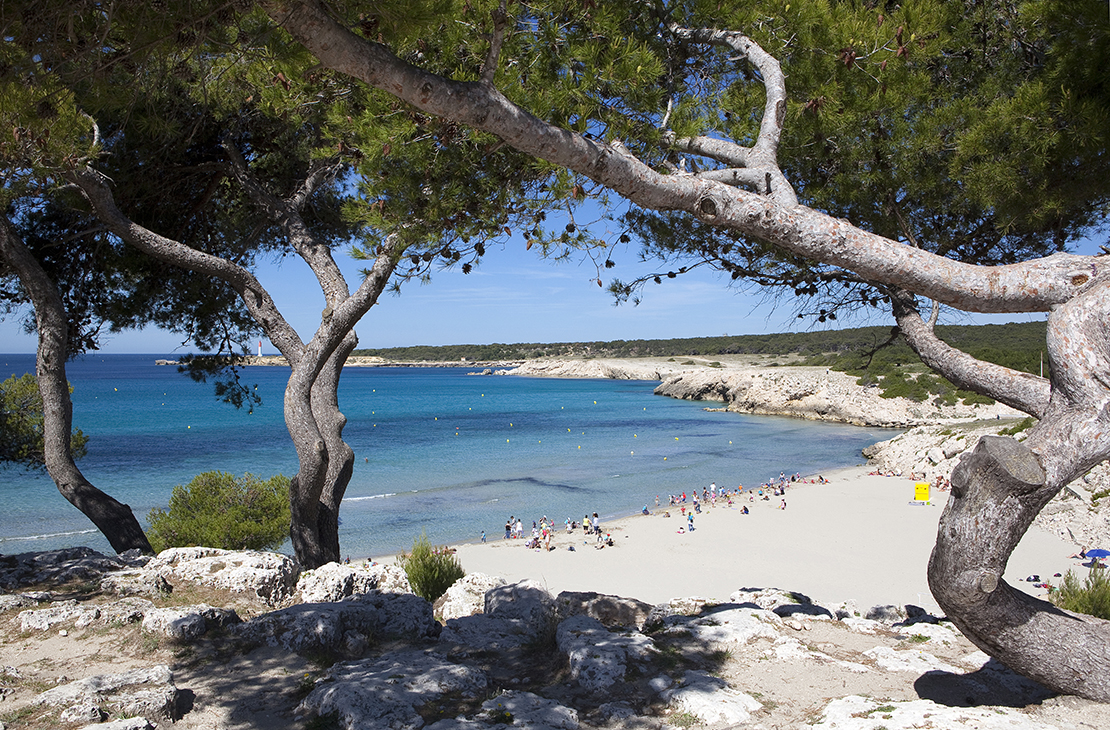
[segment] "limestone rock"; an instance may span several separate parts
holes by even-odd
[[[234,630],[246,640],[295,651],[325,650],[343,653],[356,637],[424,639],[435,637],[438,629],[428,602],[413,594],[385,594],[374,592],[350,597],[334,603],[320,603],[300,604],[261,615],[237,626]]]
[[[646,636],[637,632],[626,635],[612,633],[597,619],[583,615],[575,615],[559,623],[556,635],[558,649],[568,657],[570,676],[589,692],[599,692],[624,679],[629,661],[646,661],[653,655],[654,643]]]
[[[486,591],[484,613],[451,619],[446,622],[440,637],[440,646],[465,651],[499,651],[524,645],[555,629],[555,600],[543,586],[531,579],[517,583],[501,585]]]
[[[451,585],[445,593],[434,604],[434,614],[444,621],[456,618],[483,613],[485,606],[485,594],[490,590],[506,584],[505,578],[490,576],[478,573],[468,574]]]
[[[425,724],[416,709],[449,693],[468,698],[485,694],[489,680],[481,670],[452,663],[426,652],[408,650],[391,653],[385,657],[335,664],[298,707],[298,714],[327,715],[336,713],[343,728],[375,727],[396,730],[416,730]]]
[[[556,598],[557,614],[563,618],[578,615],[593,617],[608,629],[630,627],[641,629],[647,620],[653,607],[642,601],[592,592],[579,592],[563,591]]]
[[[552,700],[543,698],[529,692],[517,691],[507,691],[496,697],[483,703],[483,716],[497,722],[508,713],[512,720],[512,727],[524,730],[577,730],[579,723],[577,712]]]
[[[413,593],[406,573],[400,566],[388,564],[378,564],[366,568],[370,573],[376,577],[378,583],[377,590],[384,593]]]
[[[668,617],[679,616],[694,616],[700,613],[705,606],[714,602],[707,598],[701,597],[674,598],[668,603],[658,605],[653,607],[643,625],[645,627],[652,627],[663,624]]]
[[[165,577],[156,573],[142,569],[127,569],[106,574],[100,582],[101,591],[122,596],[164,596],[172,593],[172,587]]]
[[[807,596],[795,591],[785,591],[775,588],[758,589],[752,588],[743,588],[730,594],[730,601],[739,604],[752,604],[760,608],[772,611],[781,617],[795,617],[807,616],[815,618],[834,618],[832,611],[816,604]]]
[[[22,609],[37,605],[46,599],[28,594],[21,593],[19,594],[0,594],[0,612]]]
[[[128,567],[128,562],[118,557],[106,556],[88,547],[76,547],[48,551],[28,553],[6,556],[0,566],[0,588],[11,590],[26,585],[53,583],[59,584],[78,580],[83,581],[99,579],[103,574]]]
[[[113,721],[85,726],[79,730],[157,730],[157,727],[141,716]]]
[[[123,673],[95,676],[69,683],[43,692],[33,700],[33,704],[63,708],[72,717],[84,716],[91,720],[92,710],[103,708],[116,715],[140,715],[165,719],[174,719],[179,692],[173,682],[172,673],[168,666],[159,665],[154,667],[135,669]]]
[[[293,595],[299,571],[292,558],[275,553],[252,551],[229,551],[200,547],[166,549],[146,565],[146,570],[172,581],[181,580],[252,596],[271,606],[283,603]]]
[[[880,606],[874,606],[865,613],[864,618],[868,619],[892,624],[897,622],[906,620],[908,616],[904,608],[892,605],[882,605]]]
[[[925,637],[931,642],[942,644],[953,644],[957,641],[958,633],[956,629],[949,624],[934,624],[926,622],[921,622],[905,626],[898,626],[896,630],[914,637]]]
[[[144,614],[142,627],[144,631],[151,632],[174,642],[183,643],[196,639],[203,635],[211,628],[228,626],[240,623],[240,619],[234,610],[214,607],[203,604],[193,606],[187,606],[167,608],[153,608]]]
[[[103,605],[100,610],[100,620],[106,624],[130,624],[142,621],[147,612],[153,609],[155,605],[150,601],[142,598],[131,596]]]
[[[486,591],[484,613],[492,617],[506,619],[518,619],[537,626],[551,621],[555,614],[555,601],[551,594],[539,582],[529,579],[513,584],[508,584]]]
[[[317,569],[301,573],[295,589],[304,603],[325,602],[334,602],[353,595],[368,593],[374,589],[383,592],[412,593],[403,570],[396,566],[379,565],[375,566],[341,564],[332,562],[324,565]]]
[[[930,671],[937,670],[960,674],[962,670],[939,659],[931,654],[919,649],[912,649],[896,650],[889,647],[877,647],[862,653],[874,661],[879,668],[888,671],[897,671],[914,672],[920,674]]]
[[[19,615],[21,631],[47,630],[56,624],[73,622],[78,627],[87,626],[100,617],[100,609],[96,606],[83,605],[72,599],[53,603],[46,608],[21,611]]]
[[[880,726],[890,730],[908,730],[925,727],[943,728],[953,730],[1058,730],[1055,726],[1045,724],[1028,716],[1018,709],[999,707],[948,707],[929,700],[899,701],[882,701],[855,695],[833,700],[826,706],[818,723],[807,727],[830,730],[871,730]]]
[[[699,672],[689,671],[684,676],[680,685],[660,693],[663,700],[669,703],[672,710],[691,714],[706,724],[721,724],[734,725],[747,722],[752,713],[760,709],[762,704],[749,695],[732,688],[722,679]]]
[[[712,400],[725,402],[726,410],[767,415],[779,415],[873,426],[904,427],[955,419],[1018,417],[1020,413],[1002,405],[981,406],[959,404],[950,406],[937,402],[917,403],[902,398],[882,399],[878,389],[859,385],[854,377],[822,368],[804,367],[784,367],[772,369],[752,367],[743,369],[687,371],[667,376],[655,390],[656,394],[691,400]]]
[[[449,651],[459,651],[463,653],[498,652],[520,647],[535,641],[540,635],[541,627],[523,620],[495,618],[484,614],[477,614],[470,616],[464,616],[446,621],[440,634],[439,641],[442,648]]]
[[[662,632],[668,634],[689,635],[693,641],[722,649],[732,649],[745,646],[757,638],[777,639],[779,635],[776,627],[782,626],[782,620],[775,614],[767,610],[741,607],[720,610],[692,617],[674,615],[664,619]]]

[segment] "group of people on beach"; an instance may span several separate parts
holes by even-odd
[[[699,491],[695,489],[667,496],[667,508],[678,508],[686,523],[678,532],[691,532],[695,531],[694,516],[702,513],[703,505],[717,507],[718,501],[729,507],[734,507],[734,501],[741,501],[746,490],[750,504],[757,500],[770,501],[772,496],[779,497],[778,509],[785,510],[787,506],[785,495],[787,486],[800,483],[815,484],[825,484],[829,481],[822,476],[807,479],[798,474],[788,476],[781,471],[779,477],[770,479],[754,489],[745,490],[742,484],[734,488],[718,487],[715,482]],[[523,519],[511,515],[506,522],[504,534],[505,539],[526,540],[526,548],[552,551],[552,541],[556,523],[545,515],[538,522],[533,520],[530,534],[526,537]],[[581,528],[585,536],[594,536],[597,548],[614,545],[611,534],[603,531],[598,513],[585,513],[581,522],[568,518],[563,522],[566,535],[571,535]],[[741,504],[739,510],[741,514],[749,514],[749,506]],[[645,503],[641,511],[644,516],[652,514]],[[654,502],[657,509],[661,506],[660,496],[656,494]],[[670,512],[665,510],[663,517],[671,517]],[[482,542],[487,541],[483,531]]]
[[[597,512],[592,512],[592,518],[590,513],[586,513],[581,523],[568,517],[564,524],[565,530],[568,535],[572,534],[581,527],[585,535],[594,536],[598,545],[612,546],[613,542],[610,534],[602,532],[601,520]],[[555,528],[555,522],[545,515],[538,521],[533,521],[530,535],[526,542],[526,547],[530,549],[554,550],[551,544]],[[518,539],[525,540],[523,520],[511,515],[505,525],[505,539]],[[483,532],[481,541],[485,542],[485,533]]]

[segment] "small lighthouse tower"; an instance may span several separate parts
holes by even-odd
[[[258,356],[261,357],[263,356],[262,349],[262,342],[260,339],[258,342]]]

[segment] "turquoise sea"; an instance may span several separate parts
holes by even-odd
[[[652,381],[572,380],[469,375],[466,368],[346,368],[341,379],[340,404],[349,421],[344,435],[357,454],[354,474],[341,509],[341,545],[351,557],[379,556],[408,548],[423,529],[435,544],[477,540],[483,530],[494,540],[511,514],[530,522],[548,516],[560,522],[597,511],[604,519],[628,515],[671,494],[709,486],[753,486],[787,472],[807,475],[863,462],[861,448],[895,434],[888,430],[703,410],[705,404],[654,396]],[[289,369],[277,367],[245,367],[243,381],[257,388],[264,402],[251,414],[216,401],[211,384],[195,383],[172,367],[154,364],[161,355],[92,355],[68,364],[67,373],[73,387],[74,424],[90,437],[87,455],[78,465],[93,484],[131,506],[141,521],[152,508],[166,505],[173,487],[206,470],[262,475],[296,472],[296,457],[282,418],[282,393]],[[0,554],[84,545],[109,553],[108,544],[84,517],[60,496],[47,474],[0,465]],[[34,371],[34,355],[0,355],[0,379]]]

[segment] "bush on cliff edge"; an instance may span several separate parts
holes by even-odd
[[[149,527],[147,534],[152,547],[158,552],[170,547],[204,546],[230,550],[261,550],[278,548],[288,537],[290,528],[289,479],[281,474],[264,481],[248,473],[241,478],[218,470],[199,474],[187,486],[174,486],[168,509],[155,508],[148,515]]]

